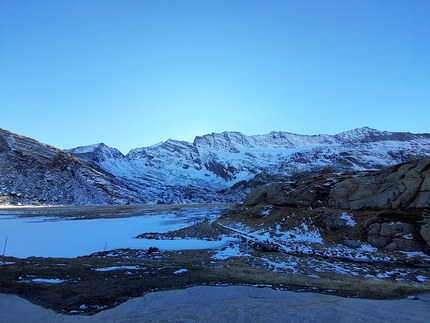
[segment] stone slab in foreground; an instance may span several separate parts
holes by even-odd
[[[278,291],[267,288],[260,288],[240,286],[220,287],[205,287],[201,286],[180,290],[149,293],[142,297],[129,300],[115,308],[104,311],[90,317],[57,314],[50,310],[44,309],[14,295],[0,294],[0,322],[5,323],[68,322],[99,323],[120,322],[124,323],[175,322],[317,322],[391,322],[427,322],[430,315],[430,294],[420,295],[417,300],[406,299],[396,300],[372,300],[345,298],[329,295],[283,291]]]

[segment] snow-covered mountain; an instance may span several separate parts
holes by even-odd
[[[242,200],[251,188],[268,181],[290,180],[304,173],[359,171],[377,169],[423,157],[430,156],[430,134],[417,134],[380,131],[368,128],[361,128],[333,135],[301,135],[284,132],[273,132],[265,135],[247,136],[237,132],[212,133],[197,138],[192,142],[169,140],[149,147],[132,149],[127,155],[102,143],[63,151],[4,130],[0,130],[0,195],[7,196],[10,203],[29,203],[17,197],[17,192],[25,192],[20,195],[41,196],[40,203],[55,204],[162,203],[236,202]],[[53,171],[59,180],[50,181],[46,180]],[[61,193],[60,186],[69,190]],[[55,183],[56,189],[49,188]]]
[[[125,156],[115,149],[102,144],[75,148],[68,152],[96,169],[114,176],[118,182],[142,193],[149,202],[195,202],[236,201],[242,199],[253,185],[253,179],[270,179],[287,178],[292,175],[306,171],[358,171],[376,169],[430,155],[430,134],[420,134],[385,132],[367,128],[361,128],[333,135],[318,135],[310,136],[281,132],[273,132],[265,135],[247,136],[237,132],[214,133],[195,138],[194,143],[172,140],[168,140],[150,147],[133,149]]]

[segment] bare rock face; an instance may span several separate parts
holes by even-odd
[[[423,251],[423,245],[419,242],[415,238],[418,233],[414,226],[410,223],[398,222],[384,222],[382,223],[375,223],[370,226],[368,233],[367,239],[370,244],[375,247],[391,251],[399,250],[406,251]]]
[[[361,246],[361,242],[356,240],[345,239],[344,242],[344,244],[351,248],[356,249],[356,248],[360,248]]]
[[[380,229],[379,233],[381,236],[385,236],[392,237],[399,235],[407,235],[412,233],[415,231],[413,225],[406,223],[397,222],[395,223],[382,223]]]
[[[263,203],[281,206],[294,206],[298,207],[317,206],[323,206],[326,202],[331,190],[340,178],[339,175],[328,176],[322,176],[303,180],[298,183],[281,184],[279,183],[264,185],[252,191],[246,198],[244,204],[250,206]]]
[[[322,208],[319,218],[320,228],[329,231],[343,230],[347,222],[344,218],[331,214],[325,209],[344,210],[359,215],[360,220],[359,227],[363,230],[360,234],[371,246],[390,251],[400,250],[409,252],[428,250],[430,245],[430,221],[429,217],[430,203],[430,157],[398,165],[379,171],[353,175],[328,175],[311,178],[294,183],[275,184],[265,185],[252,191],[245,200],[244,205],[251,207],[250,212],[261,205],[273,205],[279,207],[298,208],[305,212],[309,212],[304,208]],[[351,245],[358,245],[350,242],[354,239],[344,239]]]
[[[407,207],[412,208],[426,208],[430,206],[430,158],[425,158],[420,160],[399,165],[374,174],[362,177],[346,179],[335,186],[330,193],[330,205],[353,210],[374,209],[378,210],[403,208]]]
[[[421,222],[420,230],[420,234],[425,241],[430,247],[430,220],[427,219],[427,220]]]
[[[270,204],[284,206],[327,206],[353,210],[364,210],[368,209],[379,210],[410,208],[430,208],[430,157],[419,160],[402,164],[377,172],[372,172],[363,176],[344,178],[339,176],[319,177],[308,179],[299,183],[281,184],[273,184],[260,187],[249,194],[245,201],[245,205],[253,205],[263,202]]]

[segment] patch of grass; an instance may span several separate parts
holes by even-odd
[[[260,285],[283,289],[331,293],[344,296],[382,299],[399,298],[411,294],[430,293],[430,284],[426,283],[421,284],[370,279],[326,272],[316,275],[293,274],[280,270],[275,271],[263,265],[260,259],[264,255],[259,253],[245,257],[231,257],[224,260],[214,259],[215,250],[191,250],[176,252],[154,252],[150,253],[139,250],[118,250],[115,254],[111,252],[98,253],[91,256],[74,258],[34,258],[20,259],[9,257],[0,257],[0,293],[12,293],[27,299],[38,305],[61,312],[77,311],[82,314],[93,314],[106,308],[114,307],[130,298],[140,296],[147,292],[174,289],[180,289],[196,285],[215,285],[219,284],[238,285]],[[34,278],[53,279],[62,279],[64,283],[54,284],[33,282]],[[187,269],[180,273],[176,273],[180,269]]]
[[[421,294],[430,292],[430,283],[425,283],[417,285],[405,282],[397,282],[392,280],[386,279],[377,280],[363,277],[353,277],[345,275],[329,273],[320,273],[318,278],[312,278],[305,275],[295,275],[287,277],[286,282],[284,282],[288,285],[310,287],[314,287],[323,292],[331,292],[343,296],[356,297],[372,299],[396,299],[405,297],[412,294]]]

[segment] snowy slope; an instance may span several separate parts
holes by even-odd
[[[33,139],[22,136],[0,129],[0,204],[47,205],[93,205],[139,203],[146,202],[136,193],[126,189],[121,185],[116,185],[107,174],[89,166],[70,154],[57,148],[39,142]]]
[[[357,171],[381,168],[423,157],[430,156],[430,134],[393,133],[366,128],[361,128],[333,135],[301,135],[284,132],[273,132],[263,135],[247,136],[237,132],[213,133],[198,137],[191,143],[171,139],[149,147],[133,149],[126,155],[102,143],[64,151],[29,138],[0,129],[0,204],[62,204],[66,205],[107,204],[234,202],[242,201],[251,188],[268,181],[290,180],[293,175],[311,173]]]
[[[214,133],[195,138],[193,143],[173,140],[169,140],[149,147],[133,149],[125,156],[115,149],[102,144],[75,148],[69,152],[94,168],[111,175],[118,184],[140,192],[149,202],[204,202],[240,200],[246,192],[228,190],[234,185],[251,180],[258,174],[263,173],[286,177],[299,172],[329,169],[333,171],[353,171],[376,169],[430,155],[430,134],[420,134],[385,132],[367,128],[362,128],[333,135],[318,135],[310,136],[294,134],[286,132],[273,132],[265,135],[247,136],[237,132]]]

